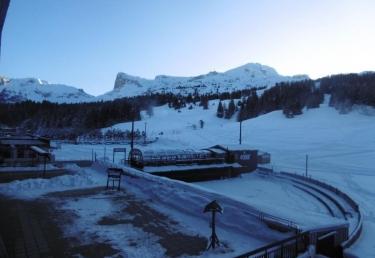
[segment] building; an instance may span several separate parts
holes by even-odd
[[[0,137],[13,136],[15,136],[17,133],[17,129],[15,128],[0,128]]]
[[[196,181],[212,180],[222,178],[235,177],[242,173],[254,171],[257,167],[258,161],[258,150],[251,149],[248,145],[216,145],[211,147],[200,150],[194,150],[190,149],[182,150],[168,150],[148,151],[142,152],[142,164],[139,168],[148,173],[156,175],[189,182]]]
[[[241,165],[246,171],[251,172],[257,168],[258,154],[258,150],[253,149],[247,145],[232,144],[230,145],[216,145],[209,148],[207,150],[212,152],[215,156],[220,156],[224,155],[226,163],[237,163]]]
[[[261,151],[259,151],[258,154],[258,164],[267,164],[271,163],[271,157],[270,153],[265,152]]]
[[[0,166],[28,166],[36,164],[40,162],[50,161],[54,159],[52,154],[50,152],[50,140],[46,138],[30,135],[15,136],[13,135],[9,135],[5,136],[0,136]]]

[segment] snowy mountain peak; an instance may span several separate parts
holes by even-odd
[[[140,82],[140,81],[144,80],[146,80],[139,77],[130,75],[122,72],[119,72],[116,77],[115,81],[114,90],[119,89],[126,86],[127,85],[134,85],[140,87],[141,87]]]
[[[44,80],[42,80],[38,78],[24,78],[22,79],[10,79],[6,82],[8,83],[10,82],[26,86],[30,86],[31,87],[37,85],[44,85],[48,84],[48,82]]]
[[[274,68],[258,63],[248,63],[246,64],[241,66],[227,71],[226,73],[261,73],[265,75],[267,74],[270,75],[278,75],[278,74]]]
[[[295,81],[308,79],[309,77],[305,75],[291,76],[283,76],[278,74],[274,68],[257,63],[249,63],[222,73],[214,71],[204,74],[192,77],[183,77],[163,75],[158,75],[152,80],[126,74],[121,72],[117,74],[113,90],[98,97],[100,100],[109,100],[124,97],[128,97],[153,93],[170,93],[186,95],[190,93],[198,92],[202,94],[229,92],[255,87],[266,87],[273,86],[275,83],[283,81]]]
[[[78,89],[74,87],[60,84],[49,84],[47,81],[35,78],[9,79],[5,77],[0,77],[0,102],[17,102],[27,100],[31,100],[39,102],[48,101],[58,103],[72,103],[87,102],[92,101],[96,98],[86,93],[82,89]]]
[[[10,79],[0,76],[0,102],[17,102],[27,100],[31,100],[40,102],[44,100],[57,103],[72,103],[102,101],[108,101],[125,97],[130,97],[154,93],[168,93],[185,95],[197,93],[200,94],[213,94],[225,92],[230,92],[257,87],[270,87],[279,82],[286,81],[295,81],[308,79],[307,75],[289,76],[283,76],[278,74],[274,68],[257,63],[249,63],[239,67],[223,72],[212,71],[208,73],[190,77],[159,75],[152,79],[147,79],[119,72],[116,77],[113,90],[97,97],[92,96],[79,89],[69,86],[61,84],[50,84],[46,81],[34,78]]]

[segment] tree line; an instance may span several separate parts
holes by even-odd
[[[140,96],[117,99],[112,101],[104,101],[88,103],[62,104],[53,103],[46,101],[41,102],[25,101],[14,103],[0,103],[0,125],[6,125],[12,127],[18,127],[24,131],[29,131],[40,135],[68,139],[73,139],[79,135],[85,134],[95,129],[100,128],[108,127],[121,122],[128,122],[132,120],[139,120],[141,116],[140,113],[143,109],[149,115],[153,115],[153,107],[168,104],[169,107],[179,109],[193,103],[198,104],[207,110],[209,100],[220,98],[223,99],[235,98],[249,93],[249,89],[244,90],[228,93],[221,93],[200,95],[196,92],[185,96],[168,93],[159,93]]]
[[[356,74],[345,74],[335,75],[323,78],[318,80],[321,90],[326,94],[330,94],[331,96],[329,104],[337,109],[341,112],[349,112],[354,105],[366,105],[370,106],[375,107],[375,72],[366,72],[368,73]]]
[[[325,94],[331,94],[330,105],[342,111],[349,110],[354,104],[375,106],[375,73],[336,75],[322,78],[315,81],[311,80],[278,83],[273,87],[267,89],[263,87],[257,88],[249,88],[237,91],[199,95],[198,91],[186,96],[169,93],[159,93],[120,99],[90,103],[64,104],[51,103],[46,101],[39,103],[31,101],[27,101],[16,103],[0,103],[0,125],[4,124],[8,126],[21,128],[42,135],[63,138],[73,138],[99,128],[109,127],[117,123],[140,119],[140,113],[143,109],[149,116],[153,115],[153,107],[167,104],[171,108],[179,109],[187,106],[192,107],[193,104],[198,104],[205,109],[209,108],[209,100],[220,99],[216,116],[228,119],[236,115],[238,120],[244,120],[277,110],[282,110],[288,118],[302,113],[303,108],[312,108],[319,107],[323,100]],[[257,95],[263,89],[263,94]],[[230,100],[227,105],[224,100]]]
[[[224,118],[230,119],[238,110],[237,120],[241,121],[261,115],[270,112],[277,110],[283,110],[283,113],[288,117],[292,117],[296,115],[302,114],[302,110],[304,107],[311,108],[317,108],[323,101],[324,96],[321,90],[315,86],[315,82],[311,80],[303,80],[305,81],[291,82],[286,82],[278,83],[273,87],[264,91],[263,94],[259,97],[256,90],[251,91],[251,95],[243,97],[235,104],[232,98],[227,107],[220,100],[217,111],[217,117]]]

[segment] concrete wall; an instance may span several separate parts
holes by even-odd
[[[211,180],[223,178],[228,178],[238,176],[241,172],[241,168],[229,167],[225,167],[201,168],[202,169],[196,168],[176,171],[160,172],[155,172],[151,173],[151,174],[169,178],[183,181],[187,182],[191,182]]]

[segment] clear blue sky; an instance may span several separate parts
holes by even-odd
[[[152,79],[157,74],[180,75],[186,76],[202,74],[213,70],[224,71],[249,62],[259,62],[273,67],[283,75],[306,74],[313,78],[335,73],[358,72],[366,70],[375,70],[375,1],[315,0],[308,1],[298,0],[273,1],[229,0],[50,0],[11,0],[3,33],[2,54],[0,64],[0,74],[9,77],[36,77],[47,80],[52,83],[61,83],[75,86],[95,95],[103,93],[112,89],[117,71]]]

